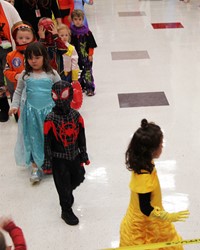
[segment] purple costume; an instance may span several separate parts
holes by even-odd
[[[90,55],[90,51],[91,51],[98,46],[97,45],[94,38],[92,33],[87,27],[83,25],[82,27],[77,27],[74,25],[71,26],[71,34],[72,32],[71,39],[71,44],[73,44],[78,54],[79,58],[78,62],[80,70],[82,71],[81,74],[79,81],[82,87],[82,89],[90,90],[94,91],[95,89],[94,80],[92,72],[92,62],[89,61],[88,56]]]

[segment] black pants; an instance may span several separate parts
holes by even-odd
[[[9,111],[9,105],[7,97],[5,93],[0,97],[0,122],[4,122],[8,121],[9,117],[8,113]]]
[[[54,182],[59,196],[60,204],[62,211],[66,211],[71,208],[73,202],[73,198],[72,193],[75,188],[80,185],[80,183],[84,181],[84,177],[85,171],[84,167],[80,166],[80,160],[78,156],[76,159],[71,161],[63,159],[57,158],[53,158],[53,167],[52,167]]]
[[[5,68],[6,62],[6,57],[9,52],[12,51],[12,48],[4,49],[0,46],[0,86],[1,86],[5,85],[5,81],[3,72]]]
[[[5,68],[6,62],[6,57],[8,53],[13,49],[11,48],[7,49],[3,49],[0,45],[0,86],[4,86],[5,84],[5,80],[3,72]],[[6,122],[9,118],[8,113],[9,109],[9,105],[6,94],[2,95],[1,94],[0,101],[0,122]]]

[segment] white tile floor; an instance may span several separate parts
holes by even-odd
[[[94,6],[85,6],[90,28],[95,36],[98,46],[95,52],[94,71],[97,94],[93,97],[84,97],[84,103],[80,111],[85,120],[88,151],[92,163],[87,169],[86,181],[75,191],[75,199],[74,210],[80,219],[80,225],[73,227],[66,225],[60,218],[60,211],[57,194],[51,177],[45,179],[37,186],[30,186],[28,170],[15,166],[13,151],[16,139],[17,125],[12,117],[7,123],[0,123],[0,214],[4,215],[11,214],[15,220],[23,229],[30,250],[92,250],[118,246],[119,236],[119,225],[128,205],[129,197],[129,191],[128,187],[130,174],[126,169],[124,163],[124,154],[131,135],[139,126],[142,117],[159,124],[164,130],[166,143],[163,154],[157,163],[157,167],[163,192],[164,208],[169,211],[175,211],[189,209],[191,213],[190,218],[184,223],[176,223],[176,228],[184,239],[200,238],[199,222],[200,204],[199,191],[200,131],[200,15],[199,0],[192,0],[187,4],[177,0],[95,0]],[[118,93],[158,92],[164,92],[169,102],[169,106],[162,106],[127,108],[119,108]],[[119,51],[147,51],[150,59],[124,60],[112,61],[111,52]],[[153,29],[150,23],[160,23],[163,22],[179,22],[185,27],[180,29]],[[119,16],[118,12],[141,12],[142,16]],[[188,245],[184,249],[200,249],[200,245]]]

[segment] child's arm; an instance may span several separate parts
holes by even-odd
[[[139,203],[141,212],[147,216],[149,216],[151,212],[152,212],[154,208],[152,207],[150,201],[151,203],[151,192],[147,193],[141,194],[140,193],[138,194],[139,198]]]
[[[55,126],[52,121],[51,121],[46,118],[45,122],[44,123],[44,163],[42,167],[45,174],[51,174],[52,172],[52,155],[51,144],[52,130],[53,126]]]
[[[12,220],[5,217],[2,217],[0,222],[3,229],[8,232],[12,240],[15,247],[15,250],[25,250],[27,249],[26,244],[23,233],[21,229],[22,228],[17,227],[13,221]]]
[[[41,25],[38,27],[38,33],[40,40],[40,42],[44,43],[45,39],[45,31],[46,31],[44,27]]]
[[[51,30],[50,32],[52,33],[54,41],[55,41],[57,49],[60,51],[62,51],[61,55],[62,54],[66,53],[68,49],[66,45],[65,44],[58,35],[57,29],[55,25],[53,23],[51,26]]]
[[[14,58],[9,56],[11,55],[8,52],[6,59],[7,62],[5,67],[4,74],[7,79],[13,83],[17,83],[17,75],[19,75],[14,69],[12,66],[11,60]]]
[[[189,216],[189,211],[187,210],[174,213],[169,213],[163,210],[162,210],[158,207],[152,207],[151,204],[151,192],[147,193],[141,194],[138,194],[139,198],[139,203],[141,212],[147,216],[154,218],[161,219],[161,220],[170,222],[183,221]]]
[[[94,48],[98,47],[97,46],[96,42],[93,35],[91,31],[89,31],[87,39],[88,49],[89,47],[88,52],[88,57],[89,61],[93,61]]]
[[[71,59],[72,67],[72,80],[73,82],[78,81],[78,75],[80,70],[78,64],[78,55],[76,50],[74,46],[74,49],[72,53]]]
[[[20,75],[20,76],[17,83],[17,87],[15,91],[13,96],[13,100],[11,104],[11,107],[9,111],[9,115],[11,115],[17,113],[18,109],[19,109],[22,93],[22,92],[24,88],[24,80],[22,79],[23,73],[23,71]]]
[[[83,165],[84,162],[87,165],[91,164],[90,163],[87,152],[86,144],[85,131],[84,125],[84,121],[81,115],[79,117],[79,127],[78,144],[80,152],[81,165]]]

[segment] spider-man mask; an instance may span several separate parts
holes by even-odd
[[[71,109],[70,104],[73,98],[73,90],[72,86],[69,82],[61,80],[53,84],[52,89],[52,98],[55,103],[55,110],[59,111],[61,113],[68,113],[70,109]]]

